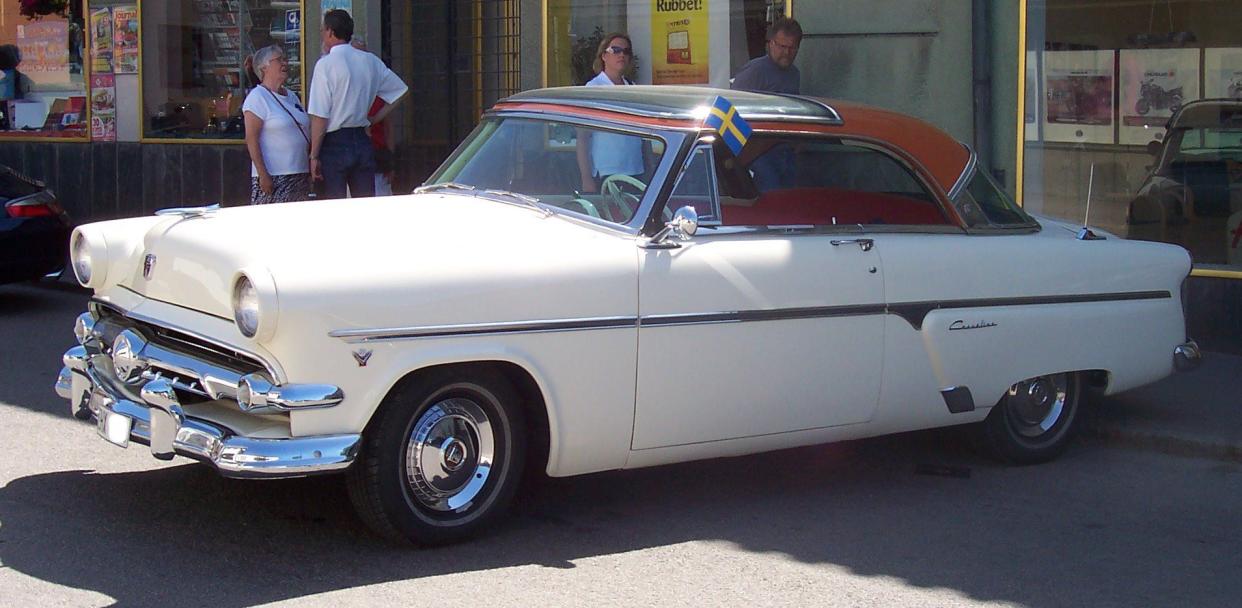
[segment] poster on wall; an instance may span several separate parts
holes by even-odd
[[[1200,97],[1199,49],[1141,49],[1137,50],[1122,50],[1119,55],[1120,115],[1119,143],[1129,145],[1145,145],[1152,141],[1163,141],[1164,126],[1171,115],[1185,103]]]
[[[136,74],[138,70],[138,59],[139,55],[138,44],[138,11],[135,5],[113,7],[114,58],[115,72],[119,74]]]
[[[21,71],[37,85],[66,85],[70,83],[68,36],[69,36],[68,23],[63,21],[44,20],[16,25],[17,43],[22,56]]]
[[[652,0],[651,44],[652,84],[705,84],[709,82],[709,18],[706,0]]]
[[[348,11],[352,16],[352,0],[321,0],[321,14],[329,11],[338,9]]]
[[[1024,113],[1023,122],[1024,140],[1029,141],[1038,141],[1040,137],[1040,125],[1037,117],[1044,115],[1041,103],[1043,96],[1040,86],[1042,82],[1041,73],[1040,54],[1034,51],[1027,51],[1026,56],[1024,94]]]
[[[1047,141],[1114,144],[1113,100],[1115,87],[1114,68],[1115,50],[1100,51],[1053,51],[1044,53],[1043,62],[1044,137]]]
[[[115,77],[111,72],[106,74],[91,74],[90,104],[91,112],[91,138],[95,141],[116,141],[116,100]]]
[[[1242,100],[1242,48],[1208,48],[1204,51],[1204,98],[1225,98]]]
[[[101,8],[93,11],[90,16],[90,41],[91,69],[92,73],[113,73],[113,35],[111,10],[107,8]]]

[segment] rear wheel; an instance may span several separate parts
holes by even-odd
[[[376,531],[389,538],[427,545],[449,543],[472,536],[502,517],[512,499],[522,475],[526,445],[525,424],[516,392],[502,375],[481,365],[462,368],[438,370],[394,390],[385,401],[365,439],[359,459],[349,472],[350,497],[363,520]]]
[[[1031,378],[1013,385],[980,425],[979,430],[984,447],[995,456],[1003,460],[1019,464],[1032,464],[1046,462],[1055,458],[1065,450],[1076,429],[1083,393],[1082,375],[1074,371]]]

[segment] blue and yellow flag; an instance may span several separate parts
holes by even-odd
[[[737,113],[736,109],[728,100],[721,96],[717,96],[712,103],[709,114],[705,119],[704,124],[718,132],[724,142],[735,156],[739,155],[751,134],[752,130],[748,123]]]

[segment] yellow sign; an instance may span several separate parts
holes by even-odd
[[[652,21],[652,84],[703,84],[709,81],[708,61],[709,55],[709,29],[707,0],[653,0]]]

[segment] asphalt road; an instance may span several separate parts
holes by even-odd
[[[62,352],[72,343],[72,320],[84,308],[85,295],[64,283],[0,287],[0,606],[245,606],[269,603],[298,606],[618,605],[1235,606],[1242,595],[1242,467],[1238,463],[1176,457],[1080,441],[1057,463],[1016,469],[988,461],[964,447],[959,433],[940,431],[721,460],[548,481],[523,493],[513,518],[486,538],[449,548],[424,550],[388,545],[372,536],[354,516],[338,478],[232,482],[182,458],[166,464],[151,458],[143,446],[120,450],[98,439],[92,425],[71,419],[52,389]]]

